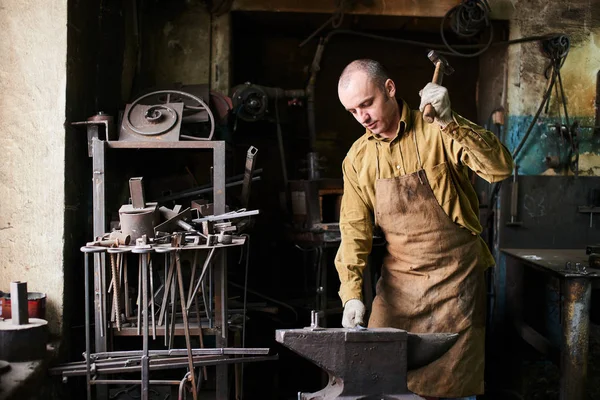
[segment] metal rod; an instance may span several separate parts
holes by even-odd
[[[200,276],[196,285],[191,293],[191,297],[188,301],[188,302],[185,306],[185,310],[187,311],[191,307],[191,303],[195,298],[201,284],[212,259],[212,257],[215,251],[215,248],[211,248],[211,249],[206,259]]]
[[[91,372],[90,359],[89,355],[91,350],[90,335],[90,310],[89,287],[89,254],[84,252],[84,279],[85,301],[85,319],[86,361],[86,380],[87,396],[87,400],[91,400],[91,387],[90,383],[91,379]]]
[[[194,287],[195,274],[197,265],[197,261],[199,252],[198,251],[194,251],[194,255],[193,257],[191,274],[189,287],[190,289],[188,296],[187,304],[190,304],[191,300],[192,294],[193,293],[191,289]]]
[[[164,278],[165,280],[163,284],[164,288],[163,293],[163,303],[164,305],[164,300],[167,296],[167,293],[169,285],[167,281],[168,267],[168,254],[170,253],[165,253],[164,262]],[[169,331],[165,325],[164,344],[166,346],[168,346],[169,342],[168,335]],[[168,307],[166,307],[165,312],[164,310],[165,314],[166,321],[170,320],[169,319],[168,311]],[[159,311],[163,309],[161,308],[161,309]],[[162,307],[162,303],[161,306]]]
[[[142,383],[140,380],[126,380],[120,379],[122,380],[94,380],[90,383],[97,385],[134,385]],[[179,385],[181,381],[159,380],[149,380],[150,385]]]
[[[215,144],[213,151],[213,194],[214,214],[223,214],[226,210],[226,201],[225,197],[226,193],[225,175],[226,163],[226,155],[225,142],[219,142]]]
[[[193,363],[194,367],[217,365],[226,365],[240,363],[258,362],[275,360],[279,359],[277,355],[271,356],[253,356],[242,358],[237,357],[233,358],[204,359],[194,358]],[[152,371],[154,370],[175,369],[187,367],[189,363],[187,357],[183,357],[177,360],[166,360],[161,363],[151,364],[148,369]],[[141,369],[141,365],[132,365],[134,366],[112,367],[105,368],[101,366],[97,368],[97,373],[102,374],[129,373],[139,372]],[[69,377],[85,375],[85,368],[65,371],[62,374],[63,377]]]
[[[209,268],[208,271],[209,276],[208,289],[209,293],[208,298],[208,310],[207,315],[209,323],[209,328],[214,328],[214,310],[213,305],[214,305],[213,301],[214,297],[214,287],[213,282],[214,284],[213,268]]]
[[[198,302],[198,298],[196,297],[194,302],[195,306],[196,315],[198,323],[199,333],[198,332],[199,338],[200,346],[203,350],[205,346],[204,344],[204,340],[201,321]],[[203,367],[203,377],[205,381],[208,380],[208,376],[207,369],[206,367]]]
[[[140,256],[142,260],[142,285],[143,319],[143,350],[141,370],[141,400],[149,400],[149,347],[148,304],[148,273],[147,256],[143,252]]]
[[[215,284],[217,292],[215,295],[215,323],[216,327],[219,331],[215,337],[216,347],[227,347],[228,343],[228,328],[227,293],[227,279],[226,252],[219,252],[219,259],[216,264],[215,273]],[[218,399],[229,399],[229,373],[227,365],[219,365],[216,369],[216,392]]]
[[[195,400],[198,398],[197,391],[195,373],[193,361],[193,356],[191,348],[191,343],[190,336],[188,319],[186,310],[184,309],[186,297],[185,297],[181,267],[180,250],[175,253],[177,267],[177,277],[179,288],[179,293],[182,310],[183,320],[185,335],[186,344],[188,356],[189,364],[189,372],[191,375],[192,392],[193,398]]]
[[[154,295],[153,274],[153,266],[152,261],[150,258],[149,266],[150,272],[149,272],[151,300],[151,310],[152,330],[153,340],[156,340],[156,329],[155,312]],[[147,257],[150,257],[149,253]]]
[[[168,297],[170,289],[171,283],[173,281],[173,277],[175,266],[175,258],[171,256],[171,260],[167,275],[166,276],[165,285],[165,289],[159,315],[158,324],[162,326],[164,319],[164,315],[166,311],[166,307],[168,306]]]
[[[129,291],[128,276],[128,265],[127,261],[128,257],[127,255],[123,255],[123,259],[124,265],[123,269],[124,271],[124,285],[125,307],[125,315],[128,319],[131,315]]]
[[[137,308],[137,334],[141,336],[141,305],[142,301],[141,297],[142,287],[142,273],[141,260],[141,256],[139,256],[138,259],[138,285]]]
[[[10,284],[12,315],[12,325],[26,325],[29,323],[28,306],[27,282],[16,281],[12,281]]]
[[[177,280],[172,278],[171,297],[171,323],[169,335],[169,343],[168,348],[171,349],[174,343],[175,330],[176,314],[176,298]],[[171,257],[174,261],[175,258],[172,254]],[[165,329],[167,328],[165,325]]]
[[[270,352],[269,348],[196,348],[191,350],[194,356],[219,355],[266,355]],[[143,351],[135,350],[130,351],[115,351],[100,353],[91,353],[91,359],[95,360],[99,360],[107,358],[126,357],[139,356],[143,355]],[[149,356],[183,356],[187,354],[187,349],[173,349],[169,350],[149,350]]]
[[[155,200],[157,202],[162,203],[189,197],[198,196],[198,195],[211,192],[213,189],[213,184],[207,184],[193,189],[187,190],[177,193],[162,197]],[[241,174],[230,177],[226,179],[226,187],[231,187],[236,186],[243,185],[244,174]],[[260,180],[260,176],[256,176],[262,173],[262,168],[254,170],[252,181],[256,181]]]

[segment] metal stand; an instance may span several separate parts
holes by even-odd
[[[224,141],[191,141],[169,142],[135,142],[103,141],[93,137],[92,142],[93,174],[93,232],[95,237],[100,236],[107,231],[106,211],[106,152],[116,151],[124,149],[155,149],[213,151],[213,195],[214,211],[215,215],[225,213],[225,168],[226,164],[225,155],[225,149],[226,145]],[[106,292],[106,261],[103,255],[97,254],[94,261],[94,274],[95,342],[95,352],[106,352],[108,345],[106,330]],[[215,283],[219,289],[217,293],[215,319],[215,328],[220,332],[217,336],[217,346],[227,344],[226,265],[226,257],[222,254],[215,266]],[[217,393],[228,394],[228,370],[226,365],[218,367],[217,378]],[[97,388],[97,394],[99,399],[107,398],[107,392],[102,388]],[[225,399],[228,397],[217,397]]]
[[[86,339],[85,370],[88,400],[91,400],[91,385],[112,384],[123,380],[96,379],[93,375],[112,372],[134,372],[139,369],[141,373],[141,400],[149,400],[150,370],[155,369],[178,367],[188,366],[189,372],[187,377],[193,398],[197,400],[195,367],[199,365],[217,365],[217,399],[227,399],[229,394],[228,375],[228,364],[238,362],[247,362],[238,358],[232,361],[223,358],[199,359],[197,355],[199,350],[209,355],[208,349],[195,349],[191,348],[190,327],[188,316],[189,308],[195,299],[197,291],[206,277],[209,270],[210,258],[206,260],[202,271],[196,282],[191,282],[190,289],[195,291],[186,295],[184,290],[181,257],[181,251],[193,251],[208,250],[212,256],[216,249],[220,249],[218,261],[214,266],[215,286],[215,328],[217,332],[216,346],[222,349],[227,347],[228,336],[227,323],[228,319],[226,281],[225,248],[244,245],[245,238],[233,239],[232,244],[200,245],[192,245],[177,247],[166,245],[144,248],[123,246],[116,249],[97,247],[81,247],[84,254],[85,282],[86,325],[85,329]],[[99,255],[104,252],[117,253],[124,255],[129,252],[137,254],[140,260],[140,297],[138,301],[138,316],[143,316],[136,330],[143,336],[143,348],[141,353],[135,351],[127,352],[96,352],[92,363],[90,328],[89,253],[95,253]],[[169,273],[173,282],[172,296],[177,288],[182,310],[184,335],[186,340],[185,359],[181,358],[181,351],[175,350],[171,353],[159,354],[155,352],[154,356],[166,357],[171,356],[178,357],[177,364],[158,361],[151,362],[152,355],[149,349],[150,320],[155,331],[154,314],[149,318],[150,309],[148,288],[152,287],[148,279],[151,255],[171,254],[173,271]],[[79,375],[79,366],[76,364],[65,367],[56,368],[54,372],[62,373],[64,377]],[[171,325],[170,340],[174,337],[175,308],[171,313]],[[101,363],[96,360],[107,355],[115,361]],[[139,357],[139,363],[132,359],[121,361],[117,357]],[[253,358],[247,361],[263,361],[267,358]],[[246,354],[262,354],[264,353],[251,350]],[[171,283],[168,277],[164,288],[170,287]],[[103,321],[107,321],[106,315],[96,317]],[[179,385],[181,381],[167,381],[174,385]],[[166,310],[168,306],[165,301],[162,308]],[[163,333],[167,335],[167,321]],[[169,294],[165,288],[165,299]],[[117,290],[118,282],[112,289]],[[234,351],[230,354],[238,354]]]

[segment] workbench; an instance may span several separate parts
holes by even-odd
[[[507,313],[518,333],[525,341],[542,353],[551,355],[553,348],[550,340],[526,323],[524,316],[524,308],[528,303],[525,294],[535,284],[540,284],[523,278],[528,269],[539,272],[550,279],[558,280],[561,323],[559,362],[560,366],[560,400],[582,400],[586,398],[586,388],[591,294],[593,283],[600,283],[600,269],[589,268],[588,257],[584,249],[500,249],[506,257],[506,281]]]

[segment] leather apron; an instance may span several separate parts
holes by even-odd
[[[459,339],[447,353],[427,366],[408,372],[408,387],[412,392],[423,396],[440,397],[464,397],[484,393],[485,303],[486,291],[483,270],[479,261],[482,243],[477,236],[453,223],[439,204],[432,190],[421,162],[415,134],[413,132],[419,167],[418,172],[390,179],[379,179],[379,147],[377,151],[377,171],[375,212],[376,222],[383,232],[387,242],[387,254],[384,260],[368,326],[373,327],[393,327],[416,333],[459,333]]]

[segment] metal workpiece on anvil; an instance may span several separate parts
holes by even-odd
[[[458,339],[458,334],[415,334],[394,328],[352,329],[339,328],[319,329],[305,329],[276,330],[276,341],[324,369],[329,375],[329,383],[323,390],[313,393],[299,393],[299,400],[331,400],[335,399],[352,400],[364,399],[413,400],[422,399],[408,391],[406,378],[408,370],[426,365],[445,354]]]

